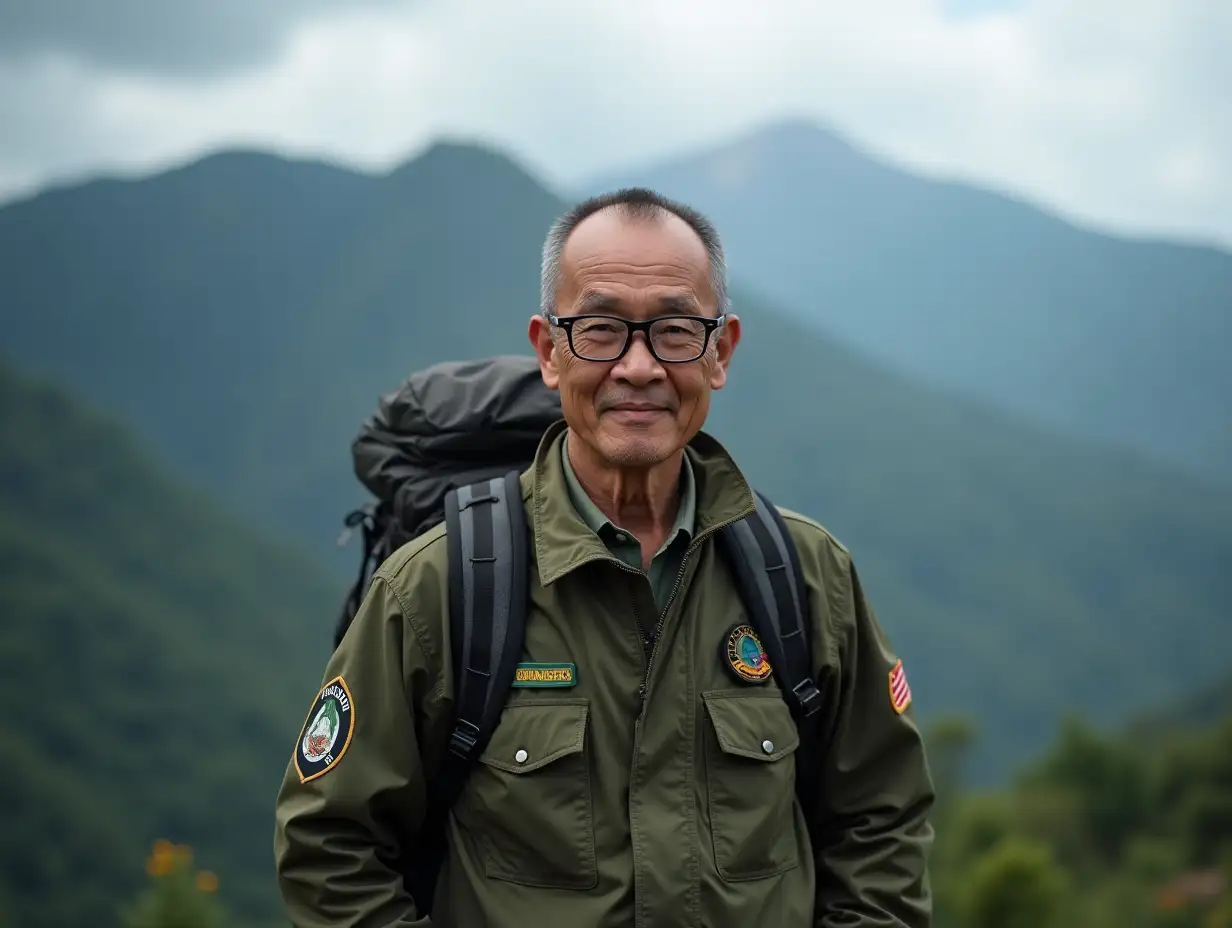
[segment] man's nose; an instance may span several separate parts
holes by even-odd
[[[660,363],[651,352],[644,332],[635,332],[627,351],[612,371],[613,375],[634,384],[645,384],[664,377],[665,371]]]

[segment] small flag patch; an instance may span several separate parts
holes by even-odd
[[[899,714],[903,713],[912,702],[912,694],[905,673],[902,660],[899,660],[888,675],[890,699],[895,712]]]

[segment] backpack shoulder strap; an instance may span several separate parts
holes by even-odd
[[[820,709],[821,695],[813,676],[807,593],[796,548],[784,521],[774,504],[760,493],[755,491],[756,510],[745,519],[725,527],[719,534],[720,542],[730,565],[735,572],[745,608],[760,636],[779,685],[798,724]]]
[[[518,472],[512,471],[504,476],[450,491],[444,502],[449,565],[451,638],[453,645],[455,692],[454,727],[443,763],[441,781],[454,791],[448,799],[455,799],[470,768],[485,748],[500,717],[522,651],[525,619],[528,608],[528,537]]]
[[[817,840],[815,815],[820,745],[816,744],[822,697],[812,671],[808,594],[794,541],[775,505],[761,493],[755,493],[756,510],[745,519],[725,527],[719,534],[720,547],[734,573],[745,609],[760,636],[778,684],[800,731],[802,750],[797,754],[796,793],[806,818],[814,848]]]
[[[529,606],[529,540],[517,471],[448,492],[444,506],[449,579],[449,604],[455,696],[452,731],[438,770],[429,785],[427,810],[421,833],[405,854],[403,876],[420,916],[432,913],[436,883],[445,854],[448,815],[498,722],[522,652],[525,619]]]

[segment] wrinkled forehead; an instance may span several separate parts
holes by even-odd
[[[688,224],[672,214],[650,218],[628,218],[611,209],[592,215],[577,226],[566,243],[561,256],[561,300],[575,312],[601,312],[637,316],[671,313],[716,314],[716,300],[711,284],[709,256],[702,241]]]

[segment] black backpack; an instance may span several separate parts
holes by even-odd
[[[428,816],[421,834],[399,864],[420,915],[429,914],[444,850],[447,815],[498,722],[522,652],[524,621],[528,606],[530,537],[522,502],[519,474],[531,464],[544,430],[562,417],[557,395],[543,384],[535,358],[502,356],[472,362],[448,362],[415,372],[398,390],[385,396],[352,445],[356,476],[376,497],[374,502],[347,515],[342,543],[355,527],[363,526],[364,550],[357,579],[346,600],[335,631],[335,647],[341,641],[379,565],[402,544],[443,520],[446,525],[454,670],[456,684],[454,728],[444,758],[429,787]],[[809,743],[805,725],[815,722],[822,695],[812,677],[806,592],[795,547],[780,514],[769,500],[757,492],[755,514],[718,532],[719,549],[735,573],[745,608],[766,650],[774,676],[802,732],[802,746]],[[797,755],[798,764],[811,766],[815,752],[806,749]],[[812,775],[798,766],[797,783],[812,783]],[[801,790],[800,801],[809,810],[812,798]]]

